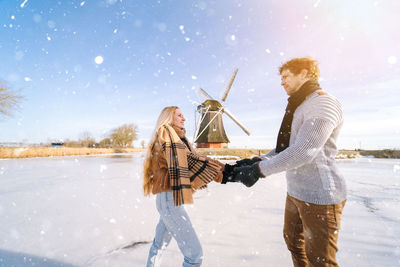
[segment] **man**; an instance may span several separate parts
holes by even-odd
[[[260,158],[247,159],[237,162],[234,179],[243,183],[247,186],[251,186],[261,177],[265,177],[278,172],[286,171],[287,187],[287,193],[283,234],[286,244],[291,253],[294,266],[338,266],[336,258],[338,234],[340,227],[341,214],[346,201],[346,187],[345,182],[335,163],[335,156],[337,152],[336,143],[343,121],[341,105],[334,97],[321,90],[318,82],[319,70],[317,61],[308,58],[294,58],[284,63],[279,69],[281,77],[281,84],[289,96],[286,111],[278,135],[276,148]]]

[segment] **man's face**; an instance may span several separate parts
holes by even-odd
[[[303,85],[305,81],[307,81],[306,77],[307,71],[303,70],[303,71],[296,75],[292,73],[289,69],[286,69],[282,71],[281,76],[281,84],[284,88],[288,95],[291,95],[297,91]]]

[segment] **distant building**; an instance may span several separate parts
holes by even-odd
[[[51,145],[51,147],[63,147],[64,146],[64,142],[52,142]]]

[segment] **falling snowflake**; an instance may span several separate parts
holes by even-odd
[[[397,165],[397,164],[393,166],[393,172],[400,172],[400,165]]]
[[[395,56],[389,56],[387,60],[389,64],[392,64],[393,65],[397,63],[397,57]]]
[[[183,25],[180,25],[179,28],[182,34],[185,34],[184,27]]]
[[[24,7],[28,0],[24,0],[22,4],[20,6],[21,8],[25,8]]]
[[[102,56],[96,56],[94,60],[96,64],[100,65],[101,64],[102,64],[104,60]]]
[[[107,166],[105,165],[100,165],[100,172],[102,172],[106,170],[107,170]]]
[[[33,17],[34,22],[39,23],[42,19],[41,15],[37,14],[36,13]]]

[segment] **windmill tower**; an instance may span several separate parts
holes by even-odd
[[[245,126],[238,121],[228,109],[223,105],[231,88],[237,73],[238,69],[236,68],[230,81],[222,97],[221,102],[211,97],[207,92],[200,88],[199,91],[200,95],[206,100],[197,107],[197,111],[200,115],[200,119],[196,126],[194,141],[197,145],[197,148],[223,148],[228,146],[229,140],[227,136],[223,124],[222,115],[223,113],[230,117],[248,136],[250,133]]]

